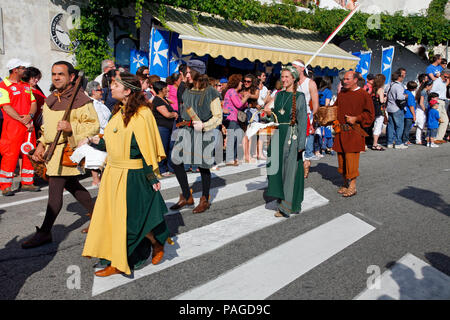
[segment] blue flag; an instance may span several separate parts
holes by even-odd
[[[149,55],[148,52],[136,50],[132,49],[131,51],[130,49],[130,73],[135,74],[140,66],[148,66],[149,63],[148,58]]]
[[[369,51],[365,52],[355,52],[351,54],[353,55],[360,58],[360,62],[359,63],[356,67],[355,71],[361,73],[361,76],[366,80],[369,73],[372,55],[372,51]]]
[[[382,48],[382,63],[381,72],[386,78],[385,84],[387,84],[391,82],[392,65],[394,56],[394,50],[395,48],[396,47],[392,46],[387,48]]]
[[[170,56],[169,52],[170,44],[170,31],[160,29],[153,27],[152,29],[150,43],[150,54],[149,75],[157,75],[163,79],[166,79],[169,75],[169,66]]]
[[[172,32],[170,38],[170,50],[169,75],[171,75],[174,73],[178,73],[182,60],[182,41],[183,40],[179,39],[179,34],[177,33]]]

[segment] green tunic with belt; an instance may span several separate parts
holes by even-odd
[[[277,94],[272,112],[275,114],[279,124],[278,129],[272,137],[268,152],[267,172],[268,176],[268,186],[267,195],[279,199],[278,209],[284,214],[288,216],[293,213],[299,213],[301,209],[301,205],[304,195],[304,170],[303,165],[302,152],[305,148],[307,124],[307,112],[304,94],[300,92],[296,92],[296,122],[294,126],[290,126],[292,107],[293,92],[282,91]],[[265,120],[275,121],[273,114]]]

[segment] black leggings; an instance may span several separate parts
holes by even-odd
[[[183,163],[177,165],[173,163],[172,166],[175,172],[176,177],[180,186],[182,190],[183,196],[186,200],[190,197],[190,193],[188,180],[186,172]],[[207,201],[209,198],[209,194],[211,182],[211,174],[210,169],[199,168],[201,176],[202,186],[202,195],[206,197]]]
[[[79,182],[76,176],[55,176],[49,178],[49,198],[45,218],[40,230],[44,232],[50,232],[53,225],[62,207],[63,201],[63,196],[64,188],[72,194],[88,211],[88,213],[92,213],[95,204],[89,193]]]

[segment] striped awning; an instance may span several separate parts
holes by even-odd
[[[318,32],[302,29],[290,29],[284,26],[269,24],[258,24],[248,21],[244,25],[238,21],[228,20],[218,16],[214,16],[206,13],[195,12],[166,6],[166,13],[162,22],[165,27],[179,34],[183,42],[182,53],[186,55],[194,53],[199,56],[207,54],[213,57],[222,56],[227,59],[234,57],[239,60],[248,59],[252,61],[258,60],[262,62],[282,63],[286,64],[300,58],[307,62],[320,47],[325,40]],[[360,59],[332,44],[328,44],[313,61],[310,65],[323,67],[343,69],[355,69]],[[157,19],[159,9],[155,5],[151,13]],[[191,13],[193,13],[198,21],[194,23]]]

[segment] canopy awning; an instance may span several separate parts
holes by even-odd
[[[182,54],[189,54],[194,53],[199,56],[208,54],[213,57],[222,56],[227,59],[234,57],[239,60],[248,59],[252,61],[258,60],[262,62],[282,63],[286,64],[300,58],[307,62],[320,47],[324,40],[318,32],[302,29],[290,29],[284,26],[268,24],[257,24],[246,20],[246,26],[237,21],[227,20],[221,17],[211,15],[206,13],[194,12],[196,18],[198,22],[194,24],[190,11],[166,6],[166,13],[164,17],[163,25],[180,35],[179,37],[183,42]],[[310,65],[342,69],[355,69],[360,59],[332,44],[328,44],[313,61]],[[152,14],[157,20],[158,9],[155,5]]]

